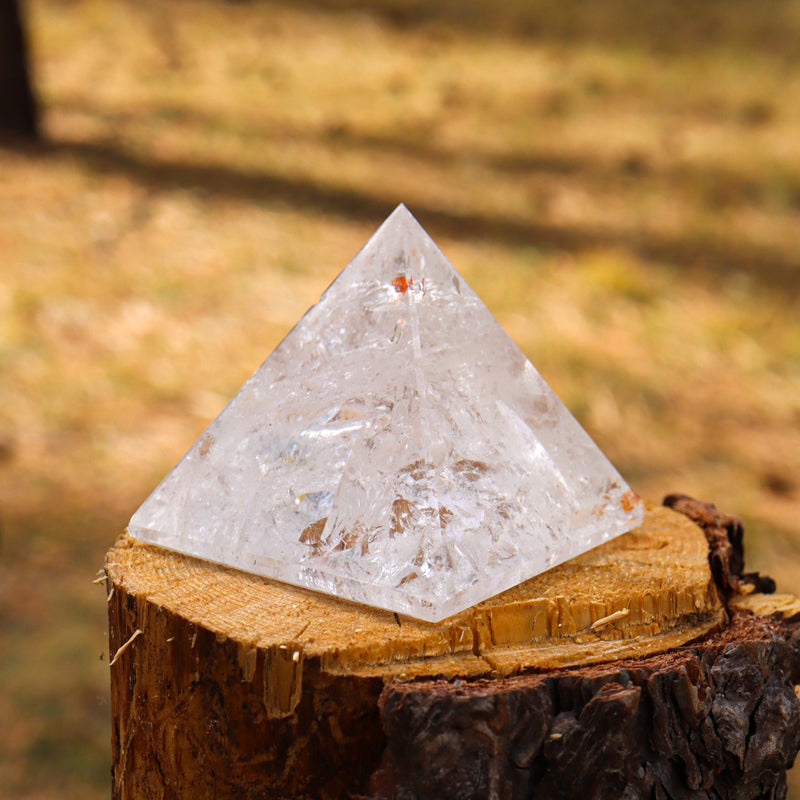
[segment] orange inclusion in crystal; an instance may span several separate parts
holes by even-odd
[[[635,506],[639,497],[633,492],[629,490],[623,496],[621,502],[622,507],[624,511],[628,512],[632,510]]]
[[[391,281],[391,285],[393,286],[398,294],[404,294],[408,290],[410,283],[414,283],[412,278],[409,282],[405,276],[399,276]]]

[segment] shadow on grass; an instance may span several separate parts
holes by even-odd
[[[92,582],[107,550],[119,531],[112,517],[124,517],[124,511],[91,513],[89,491],[81,504],[54,493],[27,508],[12,511],[0,507],[3,535],[0,541],[0,719],[8,712],[7,722],[0,726],[0,796],[69,800],[93,800],[108,797],[110,756],[109,692],[105,588]]]
[[[553,224],[525,216],[460,212],[414,200],[412,211],[435,238],[444,236],[465,240],[489,240],[513,246],[525,246],[577,251],[598,248],[623,248],[645,259],[659,261],[678,269],[722,277],[734,270],[752,275],[763,287],[793,296],[800,293],[800,254],[793,256],[741,241],[692,235],[672,236],[645,232],[613,230],[601,227]],[[53,141],[35,152],[45,157],[69,157],[83,162],[88,170],[98,173],[121,175],[152,191],[193,190],[213,196],[262,204],[285,204],[307,213],[321,214],[377,225],[403,198],[377,183],[371,192],[304,180],[264,171],[242,170],[219,164],[200,163],[174,159],[143,158],[112,142],[94,141]]]
[[[745,202],[758,205],[769,192],[771,176],[742,174],[714,165],[653,163],[647,156],[633,149],[615,158],[605,158],[587,154],[563,153],[545,149],[534,150],[527,143],[524,151],[502,151],[473,146],[454,149],[436,142],[434,138],[417,138],[395,131],[391,133],[362,132],[344,123],[335,123],[316,129],[254,119],[233,119],[188,106],[157,104],[148,107],[148,116],[160,121],[206,130],[211,134],[220,130],[243,141],[259,141],[274,147],[300,143],[412,158],[431,166],[444,167],[471,164],[499,173],[523,178],[534,175],[577,176],[586,184],[603,188],[611,181],[649,180],[695,194],[707,187],[713,187],[718,204]],[[76,94],[51,101],[49,107],[56,111],[83,115],[103,123],[113,132],[142,119],[142,111],[114,107],[106,108],[86,96]],[[792,207],[800,210],[800,176],[788,169],[780,177],[780,187]],[[762,112],[769,115],[769,105],[766,101]]]
[[[368,14],[394,27],[405,29],[436,25],[455,31],[465,31],[488,35],[546,40],[553,43],[582,43],[630,47],[668,53],[718,47],[743,49],[769,56],[794,60],[800,55],[800,21],[795,4],[786,0],[766,0],[759,4],[746,0],[709,0],[700,4],[694,0],[653,0],[647,3],[635,3],[630,0],[584,0],[580,4],[563,3],[558,0],[538,0],[534,3],[517,0],[497,0],[490,4],[481,0],[304,0],[275,0],[278,4],[320,12]]]

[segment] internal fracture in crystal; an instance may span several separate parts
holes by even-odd
[[[400,205],[259,368],[133,516],[128,531],[138,539],[284,582],[436,622],[517,584],[640,524],[641,502],[407,209]]]

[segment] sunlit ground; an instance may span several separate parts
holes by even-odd
[[[97,799],[108,795],[110,754],[104,593],[91,582],[108,548],[140,502],[399,201],[406,203],[632,485],[652,500],[676,489],[709,500],[747,520],[748,567],[772,574],[784,591],[800,590],[800,100],[800,12],[789,2],[766,10],[744,3],[652,4],[646,19],[626,20],[625,5],[590,0],[575,20],[558,6],[498,2],[493,20],[479,4],[343,3],[189,3],[33,2],[28,6],[48,145],[0,155],[0,797]]]

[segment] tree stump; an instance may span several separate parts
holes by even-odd
[[[367,798],[386,800],[437,798],[781,798],[786,774],[800,746],[800,705],[793,687],[800,679],[800,605],[792,598],[768,598],[769,579],[742,575],[741,524],[710,506],[679,497],[667,499],[684,513],[649,505],[642,527],[441,623],[425,623],[252,576],[121,537],[108,555],[114,799],[180,798]]]

